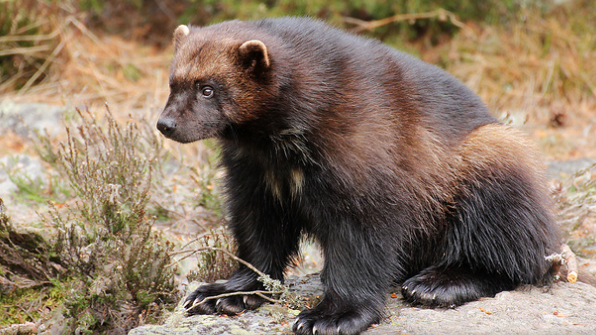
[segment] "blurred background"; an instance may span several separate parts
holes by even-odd
[[[192,279],[211,281],[230,274],[235,265],[232,259],[215,251],[195,253],[196,248],[234,248],[225,231],[225,214],[218,188],[217,146],[211,140],[184,146],[163,139],[153,127],[167,98],[169,68],[173,50],[171,34],[179,24],[207,25],[231,19],[253,20],[266,17],[291,16],[313,16],[351,32],[371,37],[447,70],[478,94],[496,117],[527,132],[542,152],[565,241],[580,257],[580,266],[595,269],[596,203],[596,107],[596,0],[297,0],[0,0],[0,198],[6,207],[0,206],[0,252],[15,256],[0,259],[0,304],[0,326],[30,323],[50,329],[87,330],[91,332],[123,333],[139,324],[159,322],[162,310],[171,309],[180,295],[179,288]],[[290,274],[301,275],[319,270],[322,261],[313,243],[305,243],[304,254]],[[155,273],[156,266],[134,257],[152,258],[171,272]],[[146,281],[134,273],[145,273]]]
[[[448,70],[480,95],[496,116],[507,114],[517,122],[543,126],[538,129],[530,129],[549,159],[582,157],[595,146],[592,123],[595,112],[596,68],[595,55],[596,3],[589,0],[491,0],[485,1],[395,0],[340,1],[336,0],[299,1],[275,0],[268,1],[154,0],[26,0],[12,1],[3,0],[0,4],[0,95],[13,100],[40,101],[56,104],[72,104],[99,102],[125,104],[127,108],[159,107],[165,102],[169,61],[172,53],[171,34],[178,24],[205,25],[229,19],[247,19],[291,15],[306,15],[319,18],[346,29],[379,39],[388,44]]]
[[[348,30],[379,39],[388,44],[448,70],[480,95],[496,116],[507,115],[518,124],[526,123],[549,160],[583,157],[595,147],[593,123],[596,89],[596,2],[589,0],[498,0],[476,1],[424,0],[369,0],[363,1],[315,0],[222,1],[202,0],[1,0],[0,5],[0,94],[6,99],[71,105],[110,102],[133,108],[157,108],[162,106],[167,95],[168,68],[172,52],[171,35],[177,24],[206,25],[230,19],[252,20],[266,17],[301,15],[316,17]]]

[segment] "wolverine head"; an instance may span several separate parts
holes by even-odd
[[[273,66],[267,46],[261,40],[248,38],[246,31],[237,26],[245,24],[238,21],[205,28],[190,27],[182,24],[174,31],[175,52],[169,81],[170,93],[167,103],[157,123],[157,127],[164,136],[182,143],[187,143],[211,137],[221,137],[232,128],[257,117],[268,95],[267,85],[270,81]]]

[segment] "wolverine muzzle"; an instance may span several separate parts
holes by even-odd
[[[176,129],[176,123],[173,119],[167,118],[160,118],[157,123],[156,127],[164,136],[169,137],[173,134]]]

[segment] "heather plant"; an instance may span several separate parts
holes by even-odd
[[[581,170],[572,175],[569,179],[556,185],[554,195],[557,207],[558,220],[565,234],[565,238],[573,251],[580,256],[589,257],[593,254],[596,243],[593,232],[596,227],[596,163],[590,167]]]
[[[166,266],[171,263],[169,253],[174,245],[152,230],[153,218],[147,215],[153,174],[157,170],[155,166],[161,150],[161,143],[148,124],[129,121],[123,125],[114,118],[108,109],[105,115],[105,122],[100,122],[88,112],[78,110],[79,125],[66,124],[67,139],[56,147],[48,136],[38,135],[38,152],[65,179],[75,198],[74,202],[59,207],[51,203],[51,210],[45,219],[58,230],[53,248],[69,271],[69,275],[76,279],[72,284],[72,290],[65,302],[65,314],[71,331],[80,332],[91,331],[96,332],[125,333],[140,322],[143,316],[146,320],[155,319],[160,310],[159,304],[175,301],[174,267]]]
[[[187,248],[183,248],[182,253],[194,253],[199,250],[197,257],[197,265],[196,270],[191,270],[187,277],[188,281],[212,282],[224,278],[229,278],[237,267],[237,262],[226,253],[219,251],[219,249],[223,249],[228,250],[233,249],[231,238],[226,232],[221,229],[214,229],[206,233],[199,237]]]

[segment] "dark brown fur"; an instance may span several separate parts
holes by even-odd
[[[539,284],[548,281],[550,265],[544,260],[558,242],[534,146],[519,133],[493,119],[477,96],[447,73],[374,41],[350,35],[313,20],[287,18],[249,22],[233,21],[203,28],[181,27],[175,32],[176,48],[170,81],[171,95],[157,125],[165,136],[184,143],[215,136],[221,143],[230,226],[238,244],[238,255],[275,279],[282,279],[285,268],[297,254],[300,235],[314,237],[321,245],[326,259],[322,277],[326,292],[318,305],[301,313],[293,328],[297,334],[350,334],[360,332],[381,318],[386,289],[393,283],[401,284],[404,297],[412,303],[428,306],[454,306],[524,284]],[[245,291],[262,288],[253,272],[242,266],[227,283],[202,286],[187,299],[199,303],[191,313],[235,313],[261,305],[262,299],[253,296],[223,298],[200,303],[205,297],[236,291]]]

